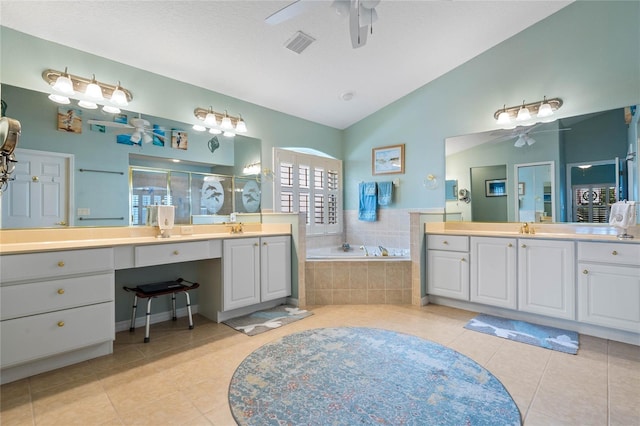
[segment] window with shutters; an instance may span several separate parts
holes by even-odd
[[[278,173],[274,176],[275,210],[281,212],[304,212],[308,234],[325,234],[342,232],[342,191],[341,187],[342,167],[342,161],[336,159],[283,149],[276,148],[273,153]]]

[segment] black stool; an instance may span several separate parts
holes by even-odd
[[[146,321],[144,343],[148,343],[150,339],[149,336],[151,308],[151,302],[153,298],[163,295],[171,294],[172,300],[172,317],[173,321],[177,321],[176,310],[176,294],[181,292],[185,294],[189,320],[189,329],[193,329],[193,324],[190,298],[188,291],[199,287],[199,283],[195,283],[179,278],[175,281],[171,281],[158,283],[140,285],[134,288],[123,286],[124,290],[134,293],[134,298],[132,310],[132,315],[130,327],[130,332],[135,331],[135,323],[138,298],[148,298],[147,302]],[[184,281],[191,285],[182,284]]]

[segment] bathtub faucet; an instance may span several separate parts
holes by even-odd
[[[379,246],[379,251],[380,249],[381,256],[389,256],[389,254],[388,250],[384,247],[380,245]]]
[[[363,250],[365,254],[365,256],[369,256],[368,250],[367,250],[366,246],[362,245],[360,246],[360,250]]]

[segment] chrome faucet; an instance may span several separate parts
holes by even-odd
[[[381,256],[389,256],[389,254],[388,250],[384,247],[380,245],[378,246],[381,254]]]
[[[363,250],[365,254],[365,256],[369,256],[368,250],[367,249],[365,245],[361,245],[360,248],[360,250]]]

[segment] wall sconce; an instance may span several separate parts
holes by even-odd
[[[134,99],[130,91],[120,86],[120,82],[116,85],[112,85],[95,80],[95,74],[91,79],[69,74],[66,67],[64,72],[48,69],[42,72],[42,78],[52,87],[53,91],[48,98],[53,101],[60,104],[70,104],[70,98],[78,99],[78,106],[89,109],[97,109],[98,103],[103,105],[103,111],[110,113],[121,113],[120,107],[125,107]]]
[[[553,121],[552,115],[562,106],[563,102],[560,98],[547,99],[545,95],[544,100],[527,104],[523,101],[522,105],[507,107],[505,106],[501,109],[497,110],[494,114],[497,124],[506,129],[513,128],[519,125],[528,126],[540,122],[549,122]]]
[[[431,174],[430,174],[428,175],[427,175],[423,182],[423,185],[428,189],[432,190],[436,189],[438,185],[438,181],[435,175]]]
[[[211,134],[223,134],[223,136],[232,137],[236,135],[236,132],[241,133],[247,132],[246,124],[241,115],[239,113],[238,117],[228,115],[227,110],[223,113],[217,112],[210,107],[208,109],[197,107],[194,111],[194,116],[203,122],[203,124],[194,124],[193,129],[197,131],[205,131],[208,127]]]

